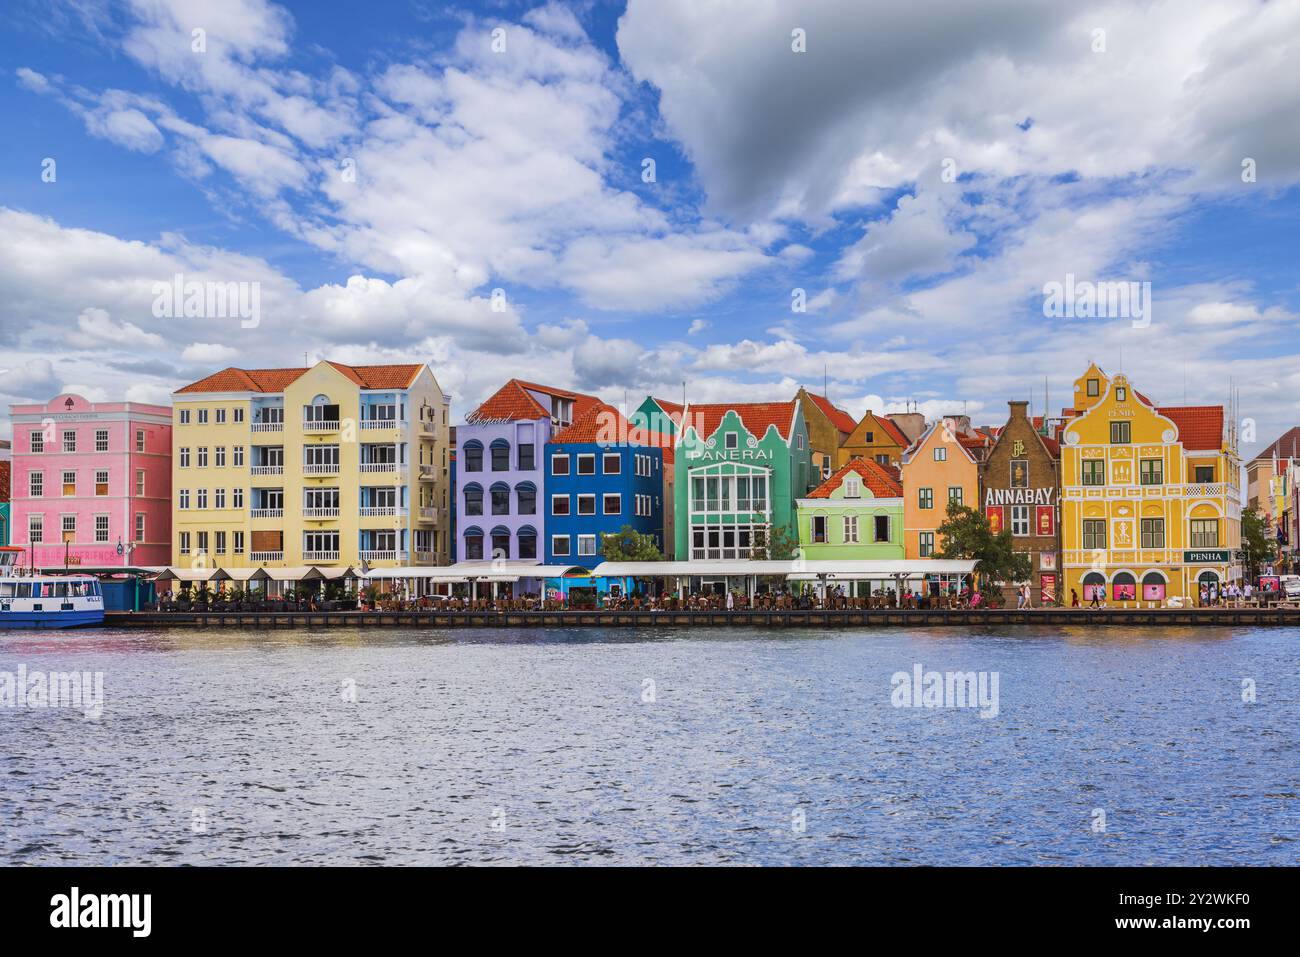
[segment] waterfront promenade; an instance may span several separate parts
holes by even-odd
[[[1090,609],[1086,608],[988,609],[942,608],[923,609],[851,608],[765,609],[761,608],[646,610],[620,609],[570,610],[507,609],[460,610],[431,608],[368,611],[314,610],[257,611],[158,611],[106,613],[105,627],[251,628],[256,629],[358,627],[494,628],[577,627],[679,628],[716,627],[827,628],[1059,626],[1094,627],[1119,626],[1149,627],[1194,626],[1300,626],[1300,607],[1257,607]]]

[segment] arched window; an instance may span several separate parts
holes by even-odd
[[[484,538],[482,529],[476,525],[466,528],[464,535],[465,549],[464,559],[469,560],[483,560],[483,544]]]
[[[491,535],[492,559],[510,559],[510,532],[508,528],[499,525],[492,528]]]
[[[537,559],[537,531],[532,525],[525,525],[519,528],[517,535],[519,559]]]
[[[464,472],[481,472],[483,468],[483,444],[476,440],[469,440],[461,448]]]
[[[1112,597],[1118,601],[1129,601],[1136,600],[1137,594],[1136,579],[1133,574],[1126,572],[1118,572],[1112,580]]]
[[[1094,595],[1100,599],[1105,597],[1105,578],[1100,572],[1090,572],[1085,574],[1082,580],[1083,590],[1083,599],[1091,601]]]
[[[1160,573],[1152,571],[1145,574],[1142,579],[1142,599],[1148,601],[1163,601],[1166,596],[1166,581]]]
[[[464,487],[465,515],[483,515],[483,491],[481,486],[476,483],[470,483]]]
[[[524,515],[536,514],[536,487],[534,483],[525,481],[518,484],[515,488],[517,499],[517,514]]]
[[[496,515],[510,515],[510,488],[505,482],[497,482],[490,487],[491,503],[491,514]]]
[[[497,439],[492,441],[490,445],[491,455],[491,466],[493,471],[510,471],[510,443],[504,439]]]

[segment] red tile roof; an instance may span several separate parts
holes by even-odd
[[[549,418],[552,413],[530,393],[534,392],[574,400],[574,420],[602,403],[596,397],[515,379],[511,379],[465,418],[467,423],[487,421],[512,421],[526,419]]]
[[[625,417],[614,407],[598,401],[575,419],[571,425],[552,436],[548,444],[582,443],[586,444],[600,442],[663,449],[665,453],[665,462],[672,463],[672,437],[631,425]]]
[[[246,369],[230,367],[178,389],[177,393],[237,392],[279,393],[310,370],[308,368]],[[409,387],[424,366],[418,364],[350,366],[327,360],[329,364],[363,389],[401,389]]]
[[[807,392],[808,396],[838,430],[846,435],[853,432],[856,427],[857,423],[850,414],[837,407],[825,396]]]
[[[1290,458],[1300,455],[1300,427],[1292,427],[1254,456],[1252,461],[1264,458],[1271,458],[1276,454],[1279,459]]]
[[[652,401],[656,404],[676,423],[680,423],[682,414],[685,407],[684,405],[653,397],[651,397]]]
[[[845,476],[851,472],[855,472],[862,478],[864,486],[870,490],[874,496],[882,498],[896,498],[902,495],[901,485],[896,475],[890,475],[891,470],[873,461],[859,457],[856,456],[808,494],[807,498],[828,498],[841,484]],[[891,469],[896,474],[898,469]]]
[[[903,432],[894,422],[884,415],[875,416],[876,420],[891,438],[895,442],[900,446],[900,448],[905,450],[909,447],[910,443]]]
[[[702,430],[699,438],[708,439],[718,428],[727,411],[735,411],[747,430],[760,441],[770,426],[775,426],[779,434],[788,441],[797,403],[792,400],[787,402],[749,403],[731,403],[696,405],[689,405],[690,424],[699,426]]]
[[[1171,419],[1175,424],[1179,433],[1179,439],[1185,450],[1220,450],[1223,440],[1224,410],[1222,406],[1182,406],[1180,407],[1164,407],[1157,409],[1159,413]]]

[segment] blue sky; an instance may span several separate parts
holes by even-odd
[[[1129,374],[1144,392],[1167,404],[1225,401],[1231,380],[1263,444],[1300,414],[1295,253],[1300,239],[1300,77],[1300,2],[1123,5],[929,0],[905,6],[847,1],[424,4],[371,2],[361,15],[340,5],[178,0],[19,2],[0,40],[0,106],[8,135],[0,163],[1,402],[44,399],[61,390],[162,402],[175,387],[225,365],[293,365],[325,356],[353,363],[428,360],[461,415],[512,374],[635,401],[648,392],[707,401],[785,398],[828,377],[831,396],[854,415],[916,404],[930,415],[967,408],[979,422],[1001,422],[1009,398],[1042,399],[1045,378],[1058,408],[1089,359]],[[1153,320],[1045,318],[1042,287],[1069,274],[1088,282],[1151,282]],[[255,329],[225,317],[156,317],[153,285],[178,273],[198,282],[259,284],[262,313]],[[791,310],[793,289],[804,289],[807,311]]]

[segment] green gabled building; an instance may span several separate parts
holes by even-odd
[[[862,560],[903,559],[905,555],[903,528],[904,508],[901,485],[883,466],[871,460],[854,458],[798,502],[799,539],[802,557],[808,560]]]
[[[688,405],[683,413],[675,447],[675,535],[677,560],[720,561],[749,559],[769,541],[769,529],[781,528],[788,544],[797,545],[796,502],[809,492],[813,476],[807,429],[799,403],[791,402]]]

